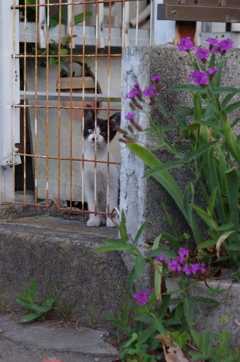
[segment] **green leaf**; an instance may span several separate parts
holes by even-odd
[[[214,94],[229,93],[236,93],[234,94],[240,93],[240,89],[232,87],[219,87],[215,88],[213,92]]]
[[[164,187],[174,200],[188,222],[189,221],[185,212],[183,208],[183,194],[180,188],[174,179],[167,170],[160,173],[158,173],[152,176]],[[147,149],[134,143],[126,143],[127,147],[143,161],[148,167],[152,168],[160,166],[161,164],[160,160]],[[195,219],[193,217],[190,227],[192,228],[195,239],[198,245],[202,240],[201,232],[197,224]]]
[[[187,157],[186,162],[189,162],[203,154],[205,152],[217,143],[219,142],[217,141],[213,141],[208,143],[207,143],[199,147]]]
[[[239,164],[240,166],[240,148],[236,139],[232,131],[229,120],[227,122],[225,133],[225,143],[228,150],[235,159]]]
[[[143,232],[147,225],[148,221],[147,219],[141,226],[138,231],[134,239],[133,244],[133,245],[137,245],[136,244],[138,241]]]
[[[93,249],[92,251],[95,252],[100,252],[117,251],[129,251],[129,246],[127,245],[121,246],[123,245],[118,245],[120,246],[105,246]]]
[[[33,277],[30,282],[30,287],[29,291],[30,293],[30,297],[29,301],[32,303],[34,302],[36,293],[36,279],[37,278]]]
[[[183,316],[183,304],[179,304],[175,309],[175,311],[174,315],[176,319],[181,320],[181,319]]]
[[[167,249],[159,248],[154,250],[153,250],[148,254],[148,258],[156,257],[160,255],[160,254],[164,254],[166,259],[167,258],[172,259],[176,257],[176,254],[173,252]]]
[[[124,325],[119,319],[113,316],[108,316],[107,319],[108,320],[113,324],[120,330],[124,332],[127,336],[131,336],[132,332],[132,329],[128,326]]]
[[[219,302],[215,300],[208,298],[197,296],[196,297],[192,296],[190,298],[193,304],[195,305],[206,306],[206,305],[210,307],[214,307],[219,305]]]
[[[146,261],[143,257],[142,255],[138,255],[135,260],[135,271],[138,276],[143,276],[144,269],[143,271],[143,269],[146,262]]]
[[[196,205],[191,205],[191,206],[199,215],[205,222],[209,227],[213,229],[217,229],[218,225],[213,218],[211,214],[210,216],[205,210],[200,207]]]
[[[201,120],[202,114],[202,110],[201,97],[199,92],[198,92],[193,95],[194,105],[194,121],[196,121]]]
[[[65,64],[61,63],[60,62],[60,67],[65,71],[66,71],[67,74],[69,74],[69,69]]]
[[[130,291],[132,288],[134,281],[137,276],[137,274],[134,266],[128,276],[126,284],[128,290]]]
[[[50,307],[54,304],[55,300],[54,298],[48,298],[44,301],[43,305],[45,305],[49,307]]]
[[[167,170],[173,169],[179,167],[183,167],[185,166],[184,162],[180,161],[173,161],[162,165],[146,171],[144,178],[152,176],[157,173],[160,172]]]
[[[44,314],[48,312],[51,308],[51,307],[47,305],[43,305],[41,306],[37,306],[35,310],[36,310],[36,312],[40,314]]]
[[[191,84],[181,84],[170,88],[170,90],[177,91],[191,91],[198,92],[204,94],[206,93],[206,90],[200,86]]]
[[[224,109],[224,111],[227,115],[228,114],[239,108],[240,108],[240,103],[239,101],[234,103],[233,103],[229,105],[229,106]]]
[[[233,168],[225,172],[226,182],[227,192],[228,198],[229,212],[231,216],[231,221],[234,225],[234,230],[239,230],[239,190],[238,192],[239,186],[239,181],[238,172],[236,168]]]
[[[15,298],[19,304],[20,304],[26,308],[28,309],[35,310],[36,310],[38,306],[34,304],[28,303],[27,303],[23,301],[17,296],[15,296]]]
[[[160,319],[154,318],[153,323],[153,324],[158,332],[166,336],[167,336],[167,334],[162,322],[161,321]]]
[[[163,319],[165,316],[167,312],[169,307],[169,303],[171,298],[171,296],[166,296],[161,303],[159,308],[157,314],[160,319]]]
[[[190,327],[191,326],[193,325],[193,310],[192,306],[191,299],[187,297],[186,296],[183,300],[183,308],[185,317]]]
[[[136,316],[135,315],[135,319],[142,322],[147,323],[152,323],[153,319],[150,315],[146,314],[140,314]]]
[[[203,249],[211,246],[216,245],[216,240],[211,239],[209,240],[208,240],[198,245],[198,249]]]
[[[143,343],[155,333],[157,328],[156,327],[153,323],[152,324],[148,326],[145,330],[141,331],[138,341],[139,345],[141,343]]]
[[[185,347],[186,343],[190,338],[190,335],[185,331],[182,333],[181,333],[178,331],[174,332],[173,331],[172,335],[175,340],[180,347],[181,349]]]
[[[130,346],[133,342],[137,340],[139,336],[138,335],[137,333],[133,333],[131,337],[127,343],[125,344],[125,348],[126,347]]]
[[[176,251],[178,251],[180,247],[180,245],[177,239],[170,234],[166,233],[163,233],[157,237],[154,241],[153,245],[152,250],[155,250],[157,248],[160,241],[162,239],[166,240]],[[159,249],[162,251],[160,252],[165,254],[165,252],[168,253],[168,250],[164,249]]]
[[[199,348],[200,344],[201,338],[198,334],[194,329],[190,329],[191,334],[195,343],[198,348]]]
[[[31,321],[40,317],[40,314],[36,313],[32,313],[30,314],[29,314],[20,319],[21,324],[22,323]]]
[[[184,292],[184,290],[180,289],[176,290],[163,293],[163,295],[170,295],[179,294]]]
[[[76,25],[84,21],[85,20],[86,20],[92,16],[92,12],[87,11],[84,13],[80,13],[74,16],[74,25]]]

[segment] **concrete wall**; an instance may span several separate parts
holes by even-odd
[[[121,193],[120,204],[120,208],[124,210],[126,214],[128,234],[133,238],[141,225],[146,219],[149,219],[148,226],[138,246],[145,252],[147,252],[150,244],[154,241],[155,237],[164,232],[172,232],[165,221],[166,216],[161,205],[161,201],[165,201],[171,217],[177,219],[176,226],[179,235],[183,232],[190,232],[190,228],[178,209],[175,203],[167,193],[164,188],[151,178],[146,179],[142,179],[146,169],[145,164],[129,151],[129,149],[122,143]],[[183,52],[179,54],[177,47],[171,46],[154,46],[152,47],[129,47],[125,49],[122,68],[122,128],[126,128],[129,123],[123,116],[132,111],[129,105],[129,100],[125,99],[125,95],[131,90],[137,81],[142,89],[144,89],[151,84],[150,78],[154,75],[162,75],[161,84],[161,98],[165,105],[172,119],[175,119],[175,106],[180,105],[189,106],[191,103],[191,95],[187,92],[177,92],[169,91],[170,86],[188,82],[188,75],[191,70],[188,64],[188,55]],[[239,75],[240,73],[240,53],[239,49],[235,49],[227,53],[227,64],[224,71],[223,81],[224,85],[229,85],[239,87],[240,83]],[[184,189],[187,183],[192,177],[185,172],[180,174],[179,169],[176,169],[171,172],[181,188]],[[149,121],[145,114],[140,112],[136,119],[143,128],[149,127]],[[141,142],[146,145],[153,145],[153,140],[148,136],[142,135]],[[157,151],[156,155],[160,158],[162,162],[169,160],[169,156],[163,152]],[[173,131],[169,136],[170,141],[177,140],[177,135]],[[160,121],[163,125],[166,122],[158,115]],[[240,128],[236,127],[236,133],[239,134]],[[152,111],[151,116],[157,116]],[[190,242],[194,241],[190,238]]]

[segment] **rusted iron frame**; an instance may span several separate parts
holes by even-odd
[[[64,157],[52,156],[48,156],[33,154],[25,154],[26,156],[31,157],[41,158],[44,159],[48,158],[49,159],[56,160],[60,159],[61,160],[68,160],[68,161],[72,159],[74,161],[80,161],[84,160],[82,158]],[[120,162],[110,161],[109,162],[107,161],[98,160],[97,162],[99,163],[108,164],[106,163],[120,165]],[[91,162],[95,162],[95,160],[91,159],[84,158],[85,161]],[[24,154],[25,153],[18,153],[17,151],[16,155],[18,155],[23,156]]]
[[[25,106],[21,104],[17,105],[14,105],[15,108],[36,108],[46,108],[46,105],[27,105]],[[70,106],[65,106],[59,105],[61,106],[56,105],[58,106],[48,106],[49,109],[59,109],[70,109]],[[96,107],[97,110],[107,110],[110,108],[104,107]],[[113,111],[120,111],[120,109],[118,106],[117,108],[111,107],[110,110]],[[71,108],[77,110],[83,108],[81,107],[74,106]]]
[[[108,2],[109,4],[109,0],[92,0],[88,1],[87,0],[87,4],[105,3]],[[116,2],[123,3],[123,1],[126,2],[136,2],[136,0],[116,0],[112,1],[115,3]],[[13,6],[10,8],[15,9],[13,8],[19,9],[24,8],[25,5],[16,5],[18,6]],[[85,1],[82,1],[78,2],[74,2],[74,5],[84,5],[85,3]],[[35,7],[46,7],[46,4],[34,4],[34,6]],[[55,6],[59,6],[59,3],[51,3],[50,2],[49,7]],[[65,2],[66,3],[61,3],[62,6],[69,6],[69,3]],[[32,7],[33,7],[33,5],[31,4],[27,5],[26,6],[26,7]]]
[[[60,87],[60,67],[60,49],[62,36],[61,29],[62,29],[60,25],[58,31],[58,75],[57,79],[58,87],[57,85],[58,93],[58,101],[57,105],[58,109],[58,132],[57,130],[58,138],[58,151],[57,149],[58,155],[58,201],[57,206],[58,210],[60,210],[61,190],[61,158],[60,160],[61,154],[61,136],[60,138],[61,132],[61,108]],[[59,7],[59,22],[61,26],[62,11],[62,4],[60,0]]]
[[[38,83],[38,57],[37,59],[38,51],[38,15],[39,11],[38,7],[36,7],[35,18],[35,55],[34,53],[35,61],[35,66],[34,73],[35,71],[34,84],[34,89],[35,95],[34,106],[34,154],[38,154],[38,132],[37,134],[38,127],[38,108],[36,107],[37,103]],[[38,185],[38,164],[37,159],[38,158],[34,157],[34,200],[37,205]]]
[[[69,46],[70,50],[70,63],[69,61],[70,67],[70,117],[69,137],[70,147],[70,151],[69,149],[70,155],[70,163],[69,178],[70,188],[69,192],[70,196],[70,213],[72,210],[72,179],[73,171],[72,166],[73,138],[72,132],[73,126],[72,105],[72,101],[73,83],[72,85],[73,70],[72,65],[73,53],[72,38],[71,38]],[[73,21],[74,8],[74,4],[73,0],[70,2],[69,0],[68,5],[68,11],[71,6],[71,25],[70,23],[71,29],[70,36],[74,35],[73,34],[74,20]]]

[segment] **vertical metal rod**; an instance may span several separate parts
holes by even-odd
[[[68,4],[67,19],[67,34],[65,35],[69,35],[71,38],[70,45],[69,43],[69,48],[75,48],[75,44],[73,34],[74,36],[74,11],[73,4],[72,0],[68,0]]]
[[[98,63],[97,59],[98,47],[99,40],[98,42],[99,33],[99,29],[97,25],[99,22],[99,5],[97,0],[96,3],[96,30],[95,49],[95,105],[94,103],[95,111],[95,132],[97,132],[97,120],[96,101],[96,94],[97,76]],[[94,211],[96,215],[97,207],[97,140],[95,136],[94,158]]]
[[[73,87],[72,83],[73,71],[73,64],[72,66],[73,58],[73,49],[74,48],[70,47],[70,60],[69,58],[70,64],[70,113],[70,128],[69,126],[70,134],[70,183],[70,213],[72,210],[72,185],[73,187],[72,178],[73,172],[72,163],[72,159],[73,155],[72,151],[73,143],[73,136],[72,132],[73,128],[72,106],[72,97]],[[71,10],[71,30],[70,34],[72,34],[73,36],[74,26],[73,16],[74,12],[74,4],[73,0],[68,0],[68,11],[70,6]],[[73,39],[71,36],[71,40]]]
[[[35,54],[34,63],[35,61],[34,73],[35,77],[34,78],[34,127],[34,145],[33,149],[34,155],[34,203],[37,204],[38,192],[38,161],[36,157],[38,153],[38,110],[36,106],[38,103],[37,95],[38,89],[38,56],[37,58],[38,50],[37,52],[38,46],[38,23],[36,20],[35,27]],[[35,18],[37,21],[39,8],[37,6],[36,8],[36,14]],[[26,115],[24,118],[26,123]],[[44,9],[45,11],[45,6]]]
[[[26,124],[27,114],[26,107],[27,101],[26,97],[27,85],[27,39],[27,6],[26,8],[27,3],[26,0],[25,0],[24,15],[24,67],[23,71],[24,75],[23,78],[24,86],[23,84],[24,92],[24,102],[23,100],[24,108],[23,116],[24,128],[24,174],[26,177],[26,155],[25,157],[26,151]],[[24,184],[24,193],[23,197],[24,201],[24,205],[26,205],[26,179],[25,177]]]
[[[57,79],[58,99],[58,128],[57,132],[58,136],[58,151],[57,149],[58,157],[58,187],[58,210],[60,210],[61,198],[61,159],[60,161],[61,153],[61,109],[60,90],[61,92],[60,85],[60,74],[61,70],[60,63],[60,51],[62,35],[62,29],[61,25],[62,25],[61,21],[62,17],[62,0],[60,0],[59,7],[59,16],[58,37],[58,75]]]
[[[138,25],[139,19],[139,0],[137,0],[136,9],[136,21],[135,36],[135,46],[139,45],[138,44],[138,33],[139,23]]]
[[[82,122],[82,165],[81,163],[82,171],[82,212],[84,212],[84,119],[83,121],[84,115],[84,110],[85,90],[85,53],[86,33],[86,20],[85,16],[86,10],[86,0],[84,0],[83,9],[84,16],[83,25],[83,29],[82,48],[82,95],[83,93],[82,100],[82,117],[83,115]]]
[[[49,49],[50,41],[49,26],[50,12],[50,8],[49,4],[50,4],[49,0],[47,0],[47,24],[46,45],[46,94],[46,187],[45,185],[46,193],[46,204],[48,207],[49,197],[49,158],[48,160],[49,152],[49,107],[48,109],[49,101]]]
[[[19,36],[19,10],[16,10],[15,5],[16,7],[16,1],[14,0],[13,19],[13,80],[12,78],[13,86],[13,104],[15,105],[19,104],[20,100],[19,89],[19,59],[16,59],[15,55],[19,53],[19,44],[18,40]],[[13,204],[15,201],[15,173],[16,171],[15,166],[15,162],[18,163],[20,162],[16,159],[20,159],[20,156],[16,156],[14,155],[16,151],[15,146],[16,143],[20,143],[20,122],[19,115],[20,117],[20,112],[19,108],[13,107],[13,114],[12,143],[13,151],[12,149],[13,159],[13,173],[12,171],[13,177],[12,184]]]

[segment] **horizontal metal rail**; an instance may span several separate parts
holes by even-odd
[[[122,28],[112,28],[109,30],[106,26],[103,30],[105,43],[108,43],[109,33],[110,32],[110,46],[117,47],[122,47]],[[24,38],[26,35],[26,43],[35,43],[35,31],[36,23],[27,22],[26,28],[27,32],[25,35],[24,28],[24,23],[20,21],[19,26],[19,41],[24,43]],[[85,45],[91,46],[95,46],[96,40],[96,28],[93,26],[85,26]],[[150,37],[150,29],[138,29],[138,46],[148,46]],[[75,26],[74,29],[75,41],[75,45],[82,45],[83,30],[83,26]],[[58,42],[59,26],[54,27],[56,28],[49,28],[50,38],[57,42]],[[130,45],[135,45],[136,29],[132,28],[128,29]],[[66,34],[66,26],[61,24],[61,34]]]
[[[98,101],[103,102],[121,102],[121,96],[119,95],[113,95],[109,96],[105,94],[83,93],[67,93],[49,92],[47,96],[45,92],[23,91],[20,91],[20,99],[33,100],[37,99],[38,100],[46,100],[48,97],[48,100],[58,101],[60,95],[60,100],[67,100],[71,99],[73,101],[79,101],[84,99],[86,101],[93,101],[97,98]]]

